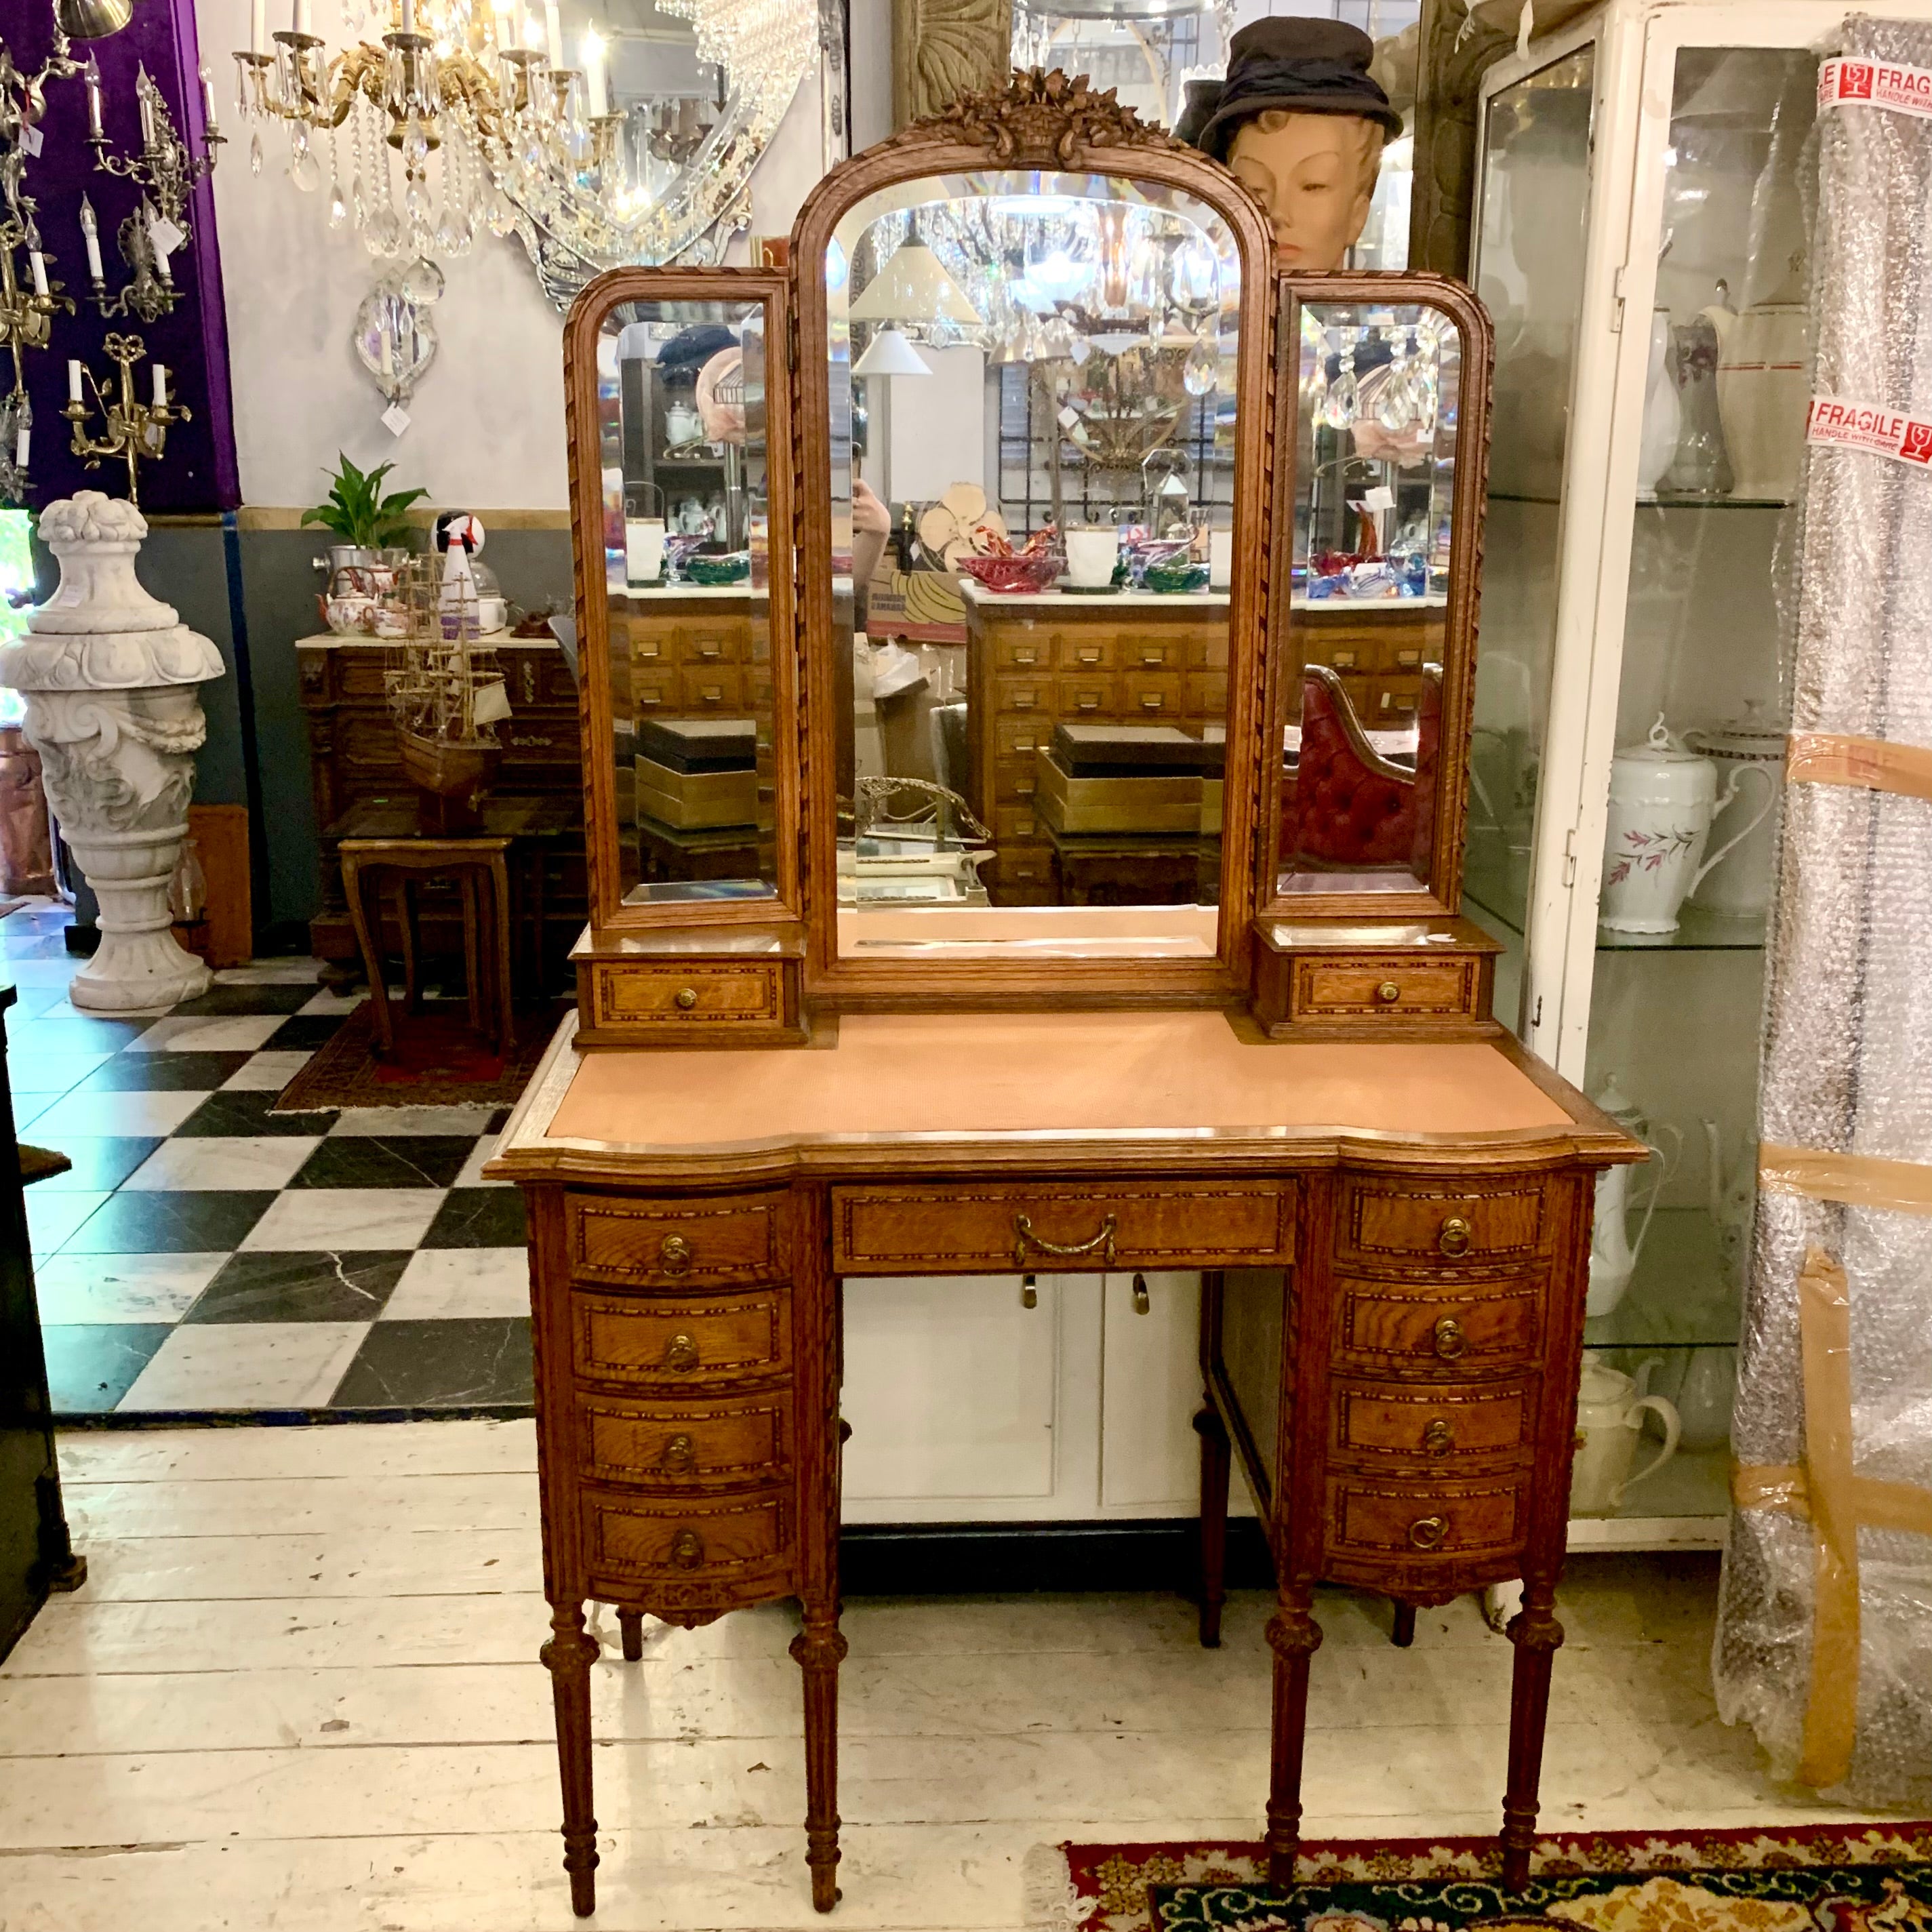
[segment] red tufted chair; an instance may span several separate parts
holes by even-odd
[[[1440,668],[1425,665],[1418,713],[1418,758],[1414,771],[1385,760],[1370,746],[1339,676],[1324,664],[1304,666],[1300,750],[1292,787],[1285,787],[1282,846],[1286,870],[1353,872],[1402,867],[1423,880],[1430,875],[1442,718]]]

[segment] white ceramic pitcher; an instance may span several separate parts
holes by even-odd
[[[1572,1516],[1604,1516],[1614,1514],[1622,1508],[1630,1489],[1655,1474],[1676,1454],[1682,1426],[1676,1408],[1663,1396],[1640,1394],[1635,1379],[1586,1355],[1580,1384],[1570,1508]],[[1646,1412],[1656,1413],[1664,1426],[1664,1442],[1660,1452],[1634,1474],[1631,1469]]]
[[[1613,1073],[1594,1102],[1627,1131],[1649,1147],[1654,1172],[1634,1239],[1629,1226],[1636,1170],[1623,1165],[1604,1170],[1596,1184],[1592,1246],[1588,1264],[1586,1317],[1596,1318],[1613,1312],[1627,1293],[1664,1186],[1682,1156],[1682,1131],[1668,1124],[1658,1132],[1672,1142],[1668,1154],[1658,1142],[1645,1116],[1620,1090]]]

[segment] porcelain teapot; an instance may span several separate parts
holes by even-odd
[[[1614,1515],[1622,1506],[1630,1489],[1657,1473],[1677,1453],[1682,1426],[1676,1408],[1664,1396],[1643,1394],[1633,1377],[1610,1368],[1586,1353],[1580,1388],[1570,1508],[1573,1517]],[[1664,1425],[1664,1438],[1661,1451],[1634,1474],[1631,1471],[1646,1412],[1655,1413]]]
[[[1776,796],[1776,780],[1760,766],[1741,764],[1732,770],[1721,796],[1718,794],[1716,766],[1711,759],[1685,749],[1673,740],[1660,713],[1643,743],[1618,749],[1612,760],[1600,922],[1607,929],[1664,935],[1676,930],[1682,903],[1693,888],[1768,814]],[[1739,798],[1748,781],[1758,779],[1765,794],[1756,811],[1738,832],[1706,860],[1705,848],[1714,819]]]
[[[704,425],[700,413],[693,404],[681,398],[669,404],[665,412],[665,430],[668,447],[678,448],[700,437]]]
[[[1606,1169],[1598,1179],[1586,1308],[1586,1318],[1611,1313],[1624,1299],[1640,1258],[1663,1186],[1674,1171],[1682,1153],[1682,1134],[1676,1127],[1667,1126],[1658,1131],[1673,1143],[1668,1154],[1658,1142],[1645,1116],[1619,1090],[1613,1073],[1594,1102],[1628,1132],[1649,1148],[1654,1172],[1634,1240],[1629,1226],[1635,1170],[1626,1166]]]

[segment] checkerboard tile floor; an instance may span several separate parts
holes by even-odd
[[[268,960],[219,974],[208,993],[162,1014],[107,1020],[74,1009],[65,994],[80,962],[64,950],[65,910],[32,905],[0,920],[0,970],[20,996],[4,1018],[16,1129],[22,1139],[66,1154],[72,1170],[29,1189],[27,1208],[54,1408],[63,1418],[530,1413],[532,1398],[524,1217],[517,1190],[480,1176],[508,1110],[478,1106],[351,1109],[275,1119],[268,1113],[282,1088],[357,1003],[322,988],[314,961]]]

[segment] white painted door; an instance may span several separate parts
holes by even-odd
[[[1106,1276],[1103,1289],[1100,1492],[1101,1513],[1156,1516],[1191,1515],[1198,1505],[1198,1440],[1191,1425],[1202,1397],[1197,1354],[1201,1277],[1193,1272],[1147,1274],[1144,1307],[1137,1305],[1132,1275]]]

